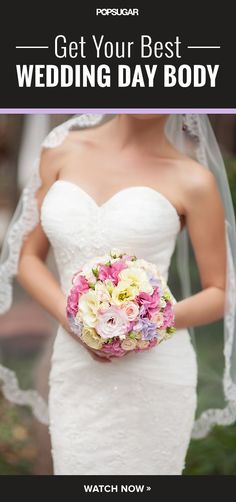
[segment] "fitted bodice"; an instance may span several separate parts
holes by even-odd
[[[87,261],[103,254],[112,248],[117,248],[157,264],[161,273],[167,280],[170,261],[175,247],[176,238],[180,228],[180,219],[175,208],[166,197],[156,190],[146,186],[134,186],[121,190],[115,194],[103,204],[99,206],[91,196],[73,182],[58,179],[50,188],[44,198],[41,209],[41,224],[52,246],[60,277],[61,286],[65,293],[69,293],[72,275]]]

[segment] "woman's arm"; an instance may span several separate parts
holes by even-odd
[[[101,358],[98,352],[89,348],[79,340],[77,336],[72,333],[66,315],[66,297],[61,288],[57,280],[44,263],[48,253],[50,245],[48,240],[42,228],[41,223],[39,223],[27,237],[22,246],[19,262],[17,275],[16,277],[18,281],[31,296],[57,320],[71,336],[83,345],[90,353],[93,357],[103,362],[109,359],[106,357]],[[42,155],[40,167],[40,174],[42,181],[41,186],[37,193],[37,199],[39,211],[41,210],[41,206],[43,199],[52,183],[56,180],[57,172],[53,167],[53,162],[51,162],[51,153],[46,151]]]
[[[175,306],[176,322],[176,328],[182,328],[207,324],[215,321],[223,317],[224,313],[226,270],[226,247],[224,215],[224,211],[223,207],[214,176],[209,172],[204,169],[205,173],[201,172],[191,180],[192,184],[190,189],[186,198],[186,222],[196,259],[199,271],[202,289],[203,290],[179,302]]]

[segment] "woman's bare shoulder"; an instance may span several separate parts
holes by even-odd
[[[197,161],[185,154],[176,149],[173,145],[169,145],[168,158],[177,173],[177,176],[180,181],[182,186],[191,193],[192,191],[196,192],[208,190],[215,184],[215,178],[209,169],[204,166]]]
[[[210,170],[198,162],[190,158],[186,157],[182,162],[179,169],[183,200],[186,213],[190,213],[200,207],[204,207],[206,211],[211,206],[216,204],[221,205],[221,200],[215,176]]]
[[[215,178],[213,174],[209,169],[198,162],[188,157],[185,157],[182,162],[180,168],[185,187],[188,192],[192,195],[194,194],[198,195],[206,193],[215,188],[216,184]]]
[[[63,150],[62,145],[54,148],[44,147],[42,148],[40,157],[39,172],[43,183],[47,185],[56,180],[58,175],[59,169],[59,160],[61,156]]]
[[[40,160],[40,174],[42,179],[47,184],[54,181],[59,177],[59,173],[61,169],[65,163],[69,159],[75,154],[76,155],[82,154],[87,151],[92,146],[94,141],[92,136],[89,131],[85,130],[79,131],[70,131],[62,142],[62,143],[57,146],[53,147],[43,147],[41,151]]]

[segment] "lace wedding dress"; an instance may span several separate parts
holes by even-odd
[[[157,347],[142,353],[132,353],[123,358],[113,359],[112,363],[101,363],[91,358],[87,350],[73,339],[60,324],[54,344],[50,374],[49,413],[54,471],[55,475],[115,475],[142,475],[181,474],[185,464],[185,458],[193,426],[196,407],[197,366],[195,353],[187,330],[177,330],[173,337]],[[160,192],[146,186],[135,186],[121,190],[100,206],[76,184],[63,180],[57,180],[45,195],[41,210],[41,224],[53,248],[58,267],[62,289],[67,294],[71,286],[72,275],[87,260],[105,253],[109,248],[118,248],[157,264],[164,277],[168,280],[168,270],[180,225],[179,217],[174,207]]]

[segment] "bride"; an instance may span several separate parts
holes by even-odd
[[[227,254],[225,227],[225,210],[215,176],[211,171],[188,155],[175,147],[166,134],[167,123],[172,118],[165,115],[121,114],[104,121],[101,117],[92,119],[92,127],[73,127],[78,117],[67,122],[51,133],[42,148],[39,166],[40,184],[35,192],[40,218],[19,246],[16,275],[19,283],[58,321],[59,325],[53,349],[49,379],[49,427],[51,438],[54,473],[58,475],[82,474],[159,475],[180,475],[184,469],[186,454],[194,425],[197,403],[197,358],[189,328],[210,323],[224,316],[226,294]],[[163,276],[168,280],[169,266],[178,236],[187,230],[192,244],[201,282],[201,290],[175,303],[175,323],[177,330],[173,337],[154,349],[140,354],[132,353],[122,358],[110,357],[85,345],[72,333],[66,317],[66,304],[73,274],[89,259],[106,253],[108,249],[117,248],[157,264]],[[180,117],[183,122],[182,134],[187,134],[186,146],[197,141],[194,121]],[[59,283],[45,263],[50,246],[53,250],[60,275]],[[218,420],[211,414],[203,416],[203,424],[206,430]],[[219,423],[231,423],[225,410],[217,410]]]

